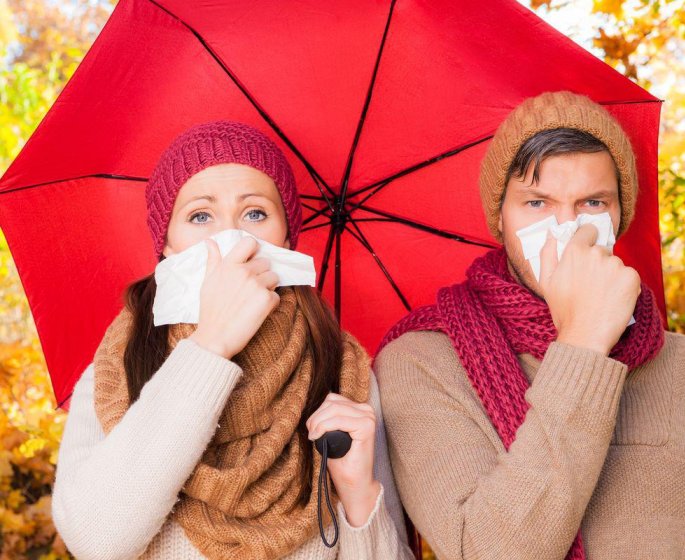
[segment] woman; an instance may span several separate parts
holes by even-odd
[[[265,259],[254,257],[259,245],[253,238],[244,238],[222,259],[212,235],[227,229],[243,229],[263,241],[294,250],[301,225],[301,208],[290,167],[280,149],[259,131],[239,123],[223,121],[194,127],[175,140],[163,154],[146,188],[148,223],[159,260],[205,240],[208,251],[207,271],[201,291],[199,324],[153,327],[154,275],[129,287],[126,307],[109,327],[93,361],[75,387],[61,446],[53,497],[53,521],[70,550],[79,558],[249,559],[413,559],[405,541],[401,512],[388,461],[377,387],[364,351],[352,337],[341,332],[334,317],[315,290],[303,286],[276,289],[278,278]],[[340,524],[340,540],[334,548],[325,547],[319,534],[317,516],[319,457],[311,441],[334,429],[348,432],[353,441],[347,456],[328,462]]]

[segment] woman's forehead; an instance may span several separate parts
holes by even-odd
[[[280,198],[279,194],[274,182],[269,176],[257,169],[246,165],[230,163],[217,165],[206,168],[194,175],[184,184],[179,193],[179,198],[194,197],[204,190],[214,196],[243,196],[248,192],[270,198]]]

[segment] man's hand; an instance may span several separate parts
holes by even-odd
[[[558,341],[580,347],[591,349],[608,355],[624,331],[634,310],[640,291],[640,279],[638,273],[632,268],[625,266],[621,260],[604,247],[595,246],[598,234],[597,228],[590,223],[580,228],[568,244],[560,261],[557,257],[556,241],[550,234],[541,254],[540,286],[558,332]]]

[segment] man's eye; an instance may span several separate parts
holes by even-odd
[[[248,211],[245,215],[246,218],[251,221],[260,221],[266,217],[266,213],[261,210],[255,209],[253,209]]]
[[[206,212],[198,212],[191,215],[190,220],[191,223],[197,223],[201,224],[203,223],[207,223],[210,217],[208,213]]]
[[[604,202],[597,200],[588,200],[587,203],[590,207],[597,208],[601,207],[603,203]]]
[[[533,208],[541,208],[544,204],[545,203],[541,200],[535,200],[527,202],[528,205]]]

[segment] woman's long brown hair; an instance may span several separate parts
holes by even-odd
[[[312,444],[308,439],[308,431],[305,424],[307,419],[317,410],[329,392],[339,392],[339,380],[342,357],[342,333],[333,312],[316,290],[308,286],[296,286],[294,289],[298,304],[308,324],[308,344],[313,357],[313,374],[307,400],[297,429],[304,461],[302,472],[301,491],[298,502],[303,505],[310,500],[313,464],[311,449]],[[154,275],[150,275],[130,285],[126,293],[126,304],[133,316],[133,324],[124,353],[124,361],[130,405],[137,400],[144,385],[164,363],[170,352],[168,341],[169,325],[154,327],[152,308],[156,290]]]

